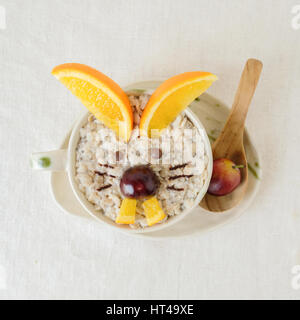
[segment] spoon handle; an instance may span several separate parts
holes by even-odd
[[[259,60],[253,59],[248,59],[245,65],[235,97],[231,112],[223,129],[221,136],[227,133],[224,131],[230,131],[230,135],[234,137],[243,139],[243,134],[245,122],[248,110],[258,82],[262,68],[263,64]]]

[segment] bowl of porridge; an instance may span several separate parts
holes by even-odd
[[[76,122],[71,135],[68,149],[35,154],[31,157],[34,169],[67,170],[72,189],[77,199],[87,212],[99,221],[121,231],[132,233],[139,233],[155,231],[168,227],[178,222],[191,212],[200,202],[208,188],[212,172],[212,154],[210,144],[205,130],[197,116],[187,107],[161,134],[159,138],[150,138],[140,134],[138,127],[141,115],[151,95],[151,90],[129,90],[127,92],[134,115],[134,128],[128,142],[121,141],[114,132],[94,117],[91,113],[87,112]],[[131,224],[120,224],[115,222],[124,196],[120,189],[120,182],[125,171],[140,166],[146,167],[154,173],[157,179],[157,187],[155,195],[165,215],[164,219],[152,226],[148,226],[143,207],[144,199],[137,199],[135,222]]]

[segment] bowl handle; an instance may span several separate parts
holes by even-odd
[[[32,169],[36,170],[55,171],[65,171],[67,168],[67,149],[59,149],[61,150],[56,150],[47,152],[43,152],[35,153],[31,154],[30,162]]]

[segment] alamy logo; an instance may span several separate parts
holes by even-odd
[[[295,265],[291,270],[292,274],[294,275],[291,281],[291,285],[294,290],[299,290],[300,288],[300,265]]]
[[[0,265],[0,290],[2,290],[6,289],[6,268],[5,270],[4,266]]]
[[[6,29],[6,11],[4,7],[0,5],[0,30],[2,30]]]
[[[300,4],[298,5],[293,6],[291,12],[293,15],[293,17],[291,21],[291,27],[295,30],[299,30],[300,28]]]

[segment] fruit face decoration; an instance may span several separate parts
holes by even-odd
[[[108,128],[115,132],[120,141],[129,142],[133,128],[133,114],[128,96],[115,82],[97,70],[81,64],[72,63],[56,66],[51,73],[66,86],[87,108],[94,116]],[[218,78],[209,72],[188,72],[176,76],[169,79],[159,86],[151,96],[140,118],[139,131],[141,136],[146,136],[152,139],[159,138],[164,129],[194,100],[198,97]],[[137,200],[141,200],[148,226],[153,225],[166,217],[156,196],[159,185],[159,179],[152,169],[146,165],[137,165],[129,168],[125,167],[120,180],[120,191],[124,197],[121,204],[120,209],[115,222],[121,224],[134,224],[137,205]],[[159,160],[162,151],[158,148],[151,148],[151,157]],[[111,187],[108,185],[101,187],[98,191]],[[176,190],[175,186],[171,186],[170,190]],[[116,157],[120,158],[121,154],[117,152]],[[105,173],[95,172],[101,176]]]

